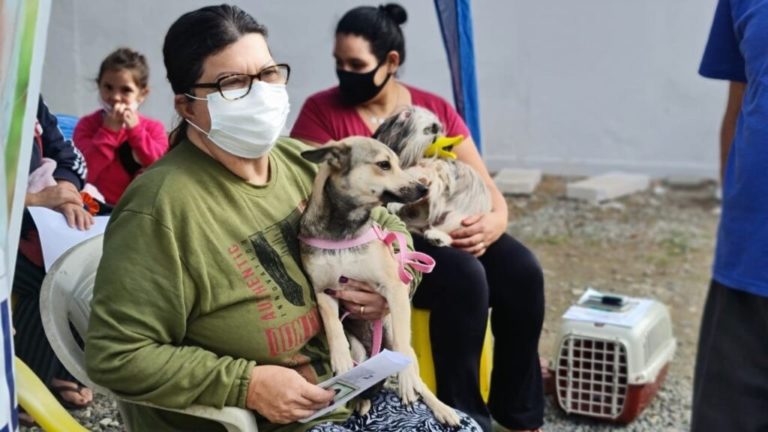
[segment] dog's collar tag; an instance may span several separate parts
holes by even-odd
[[[424,151],[424,157],[436,157],[455,160],[457,159],[457,155],[451,150],[455,147],[461,144],[464,139],[463,135],[452,137],[440,136]]]

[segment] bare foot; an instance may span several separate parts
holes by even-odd
[[[53,378],[49,387],[55,394],[57,398],[66,408],[75,409],[79,409],[87,407],[92,402],[93,398],[92,390],[74,382]]]

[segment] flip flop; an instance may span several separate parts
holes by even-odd
[[[48,386],[61,405],[68,409],[75,410],[83,409],[91,405],[92,400],[85,403],[78,403],[68,400],[64,396],[65,394],[70,393],[76,394],[82,397],[81,391],[86,388],[86,387],[79,383],[68,383],[66,384],[50,384]]]

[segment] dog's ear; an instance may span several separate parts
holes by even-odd
[[[351,149],[348,145],[339,143],[329,143],[324,146],[317,149],[304,151],[300,154],[303,158],[317,164],[327,161],[332,168],[340,169],[348,162],[351,151]]]
[[[403,121],[407,120],[414,114],[415,110],[414,108],[410,108],[408,109],[402,110],[397,116],[398,120]]]
[[[372,138],[376,139],[383,143],[399,155],[401,154],[403,149],[408,143],[409,137],[412,132],[412,120],[414,112],[413,108],[408,108],[403,110],[399,113],[391,116],[378,127],[372,136]]]

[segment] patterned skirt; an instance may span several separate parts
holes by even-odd
[[[460,426],[454,427],[447,426],[438,422],[429,408],[420,400],[409,406],[404,406],[398,395],[391,390],[383,389],[373,398],[371,408],[365,417],[355,413],[345,422],[341,424],[329,423],[320,424],[311,428],[306,432],[390,432],[394,431],[405,432],[482,432],[480,426],[470,417],[463,413],[459,412],[461,420]]]

